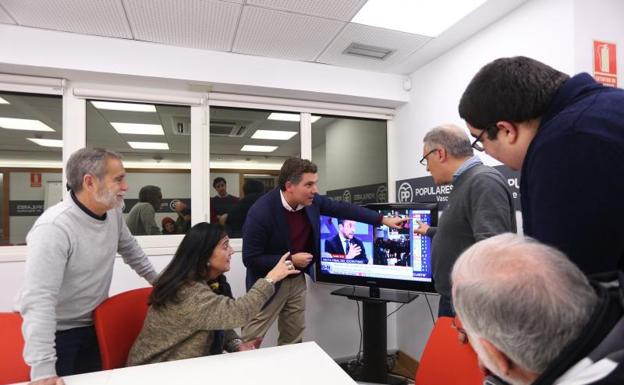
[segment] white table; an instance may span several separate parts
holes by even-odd
[[[299,344],[267,348],[230,354],[226,354],[140,366],[124,368],[64,377],[66,385],[140,385],[144,384],[155,385],[208,385],[212,384],[231,385],[350,385],[356,384],[314,341]]]

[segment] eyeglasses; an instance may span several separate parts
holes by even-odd
[[[466,331],[461,325],[461,323],[459,319],[455,316],[452,321],[451,323],[451,327],[455,329],[457,329],[456,330],[458,334],[458,341],[462,344],[466,344],[468,341],[468,336]]]
[[[488,129],[485,129],[481,131],[481,132],[472,143],[471,146],[473,148],[478,151],[483,152],[485,149],[482,141],[481,140],[482,137],[487,130]]]
[[[439,150],[439,149],[435,148],[437,149],[433,149],[423,156],[419,163],[424,166],[427,166],[428,162],[427,161],[427,157],[433,153]]]

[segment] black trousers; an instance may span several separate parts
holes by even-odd
[[[92,372],[101,370],[101,365],[100,352],[94,326],[83,327],[65,330],[56,332],[56,352],[57,356],[56,369],[58,376],[65,376]]]

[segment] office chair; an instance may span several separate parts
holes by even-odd
[[[21,330],[22,320],[20,313],[2,312],[0,315],[0,339],[2,347],[0,350],[0,384],[5,384],[30,381],[30,370],[23,359],[23,355],[24,342]]]
[[[458,339],[458,331],[452,325],[453,317],[439,317],[433,329],[423,352],[422,357],[416,372],[415,385],[437,385],[442,384],[451,385],[455,384],[470,385],[479,385],[483,383],[484,375],[478,367],[477,355],[468,343],[462,344]]]
[[[148,308],[148,299],[152,291],[152,287],[146,288],[136,289],[121,293],[107,299],[96,308],[93,314],[94,323],[99,345],[103,370],[125,367],[130,349],[142,328]]]

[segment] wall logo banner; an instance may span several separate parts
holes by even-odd
[[[9,200],[9,214],[11,217],[16,216],[38,216],[42,214],[44,210],[44,200]]]
[[[370,203],[384,203],[388,202],[388,191],[387,184],[383,183],[384,184],[375,184],[362,186],[350,187],[345,189],[327,190],[326,196],[334,200],[343,201],[360,205]]]
[[[442,211],[447,205],[449,195],[452,191],[453,185],[436,186],[431,176],[426,177],[414,178],[396,181],[396,201],[399,203],[408,203],[412,202],[429,203],[437,202]],[[511,191],[515,209],[520,211],[520,202],[519,181],[520,173],[512,170],[505,166],[496,166],[495,168],[504,176]]]

